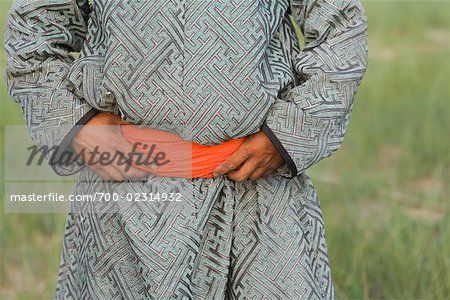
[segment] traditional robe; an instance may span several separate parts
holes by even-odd
[[[181,193],[181,202],[150,202],[137,204],[127,201],[120,201],[99,207],[85,202],[68,214],[55,299],[333,299],[334,295],[320,206],[315,189],[306,171],[311,166],[334,153],[340,146],[349,123],[354,97],[367,66],[366,16],[359,0],[133,0],[100,0],[89,3],[85,0],[15,0],[9,15],[4,45],[8,55],[6,77],[10,95],[20,104],[32,138],[39,145],[69,148],[70,141],[81,125],[99,111],[120,114],[125,121],[172,132],[187,140],[206,145],[212,145],[264,131],[283,156],[285,163],[273,173],[254,181],[236,182],[225,177],[192,179],[149,175],[144,181],[104,182],[92,171],[74,164],[54,166],[59,174],[79,173],[76,194],[94,194],[100,191],[121,195],[154,193],[168,191]],[[304,35],[305,45],[300,49],[294,23]],[[73,59],[72,51],[80,51],[80,57]]]

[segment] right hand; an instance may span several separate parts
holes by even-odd
[[[122,120],[120,116],[102,112],[97,114],[86,123],[72,140],[71,144],[74,151],[78,154],[84,151],[87,166],[103,178],[108,180],[121,181],[128,180],[134,178],[140,178],[145,177],[148,173],[127,164],[118,164],[118,160],[114,159],[112,162],[105,165],[100,163],[90,164],[89,161],[93,152],[100,153],[110,153],[110,160],[115,154],[124,153],[126,157],[131,151],[132,147],[122,135],[119,125],[128,123]],[[100,154],[96,154],[94,162],[99,160]]]

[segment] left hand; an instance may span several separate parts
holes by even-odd
[[[212,174],[216,177],[226,174],[228,178],[237,181],[256,180],[263,176],[268,175],[284,164],[284,159],[264,132],[261,131],[246,137],[245,140],[236,152],[214,170]]]

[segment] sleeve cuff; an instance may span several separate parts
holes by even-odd
[[[57,147],[52,156],[50,160],[50,164],[53,170],[60,175],[65,176],[65,174],[61,174],[58,170],[58,163],[64,154],[70,154],[72,158],[76,156],[70,144],[72,140],[75,136],[87,122],[99,112],[99,111],[93,108],[80,118],[77,122],[70,130],[64,138]],[[66,175],[72,175],[71,173]]]
[[[290,155],[276,136],[275,134],[269,127],[266,123],[266,121],[264,121],[261,127],[261,129],[271,141],[279,152],[283,158],[289,171],[291,172],[290,176],[285,176],[291,179],[297,176],[298,171],[296,166]]]

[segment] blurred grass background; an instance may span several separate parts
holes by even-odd
[[[357,96],[349,129],[342,147],[335,155],[313,167],[309,172],[315,183],[321,203],[325,221],[328,246],[337,295],[339,299],[450,299],[450,86],[449,81],[450,67],[450,1],[363,1],[369,21],[369,45],[370,61],[368,70]],[[5,214],[3,207],[0,211],[0,299],[49,299],[53,297],[61,249],[65,218],[65,214]],[[0,161],[3,170],[4,132],[3,125],[23,123],[18,105],[11,101],[2,82],[0,86],[1,107],[0,115],[2,143]],[[1,1],[0,33],[3,37],[6,13],[11,1]],[[4,69],[5,59],[3,50],[0,56],[0,69]],[[3,199],[4,187],[1,183],[0,190]]]

